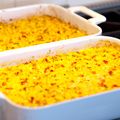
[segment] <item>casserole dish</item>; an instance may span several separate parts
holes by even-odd
[[[87,119],[96,120],[101,120],[113,119],[119,117],[120,113],[120,107],[119,103],[120,99],[120,89],[115,89],[117,90],[113,90],[89,96],[79,98],[71,100],[42,107],[33,108],[21,106],[16,104],[12,102],[1,93],[0,100],[0,107],[2,120],[62,120],[67,120],[65,119],[74,120],[72,119],[79,120],[89,120]],[[60,41],[62,42],[53,43],[52,45],[48,44],[45,46],[46,45],[41,45],[41,47],[37,46],[33,46],[25,49],[21,49],[21,51],[13,51],[9,54],[8,55],[6,51],[5,53],[0,55],[0,60],[1,58],[0,65],[1,67],[6,66],[17,64],[18,64],[18,62],[28,61],[34,56],[35,59],[48,55],[48,51],[50,56],[51,55],[55,55],[59,49],[62,53],[70,51],[85,49],[85,48],[94,46],[98,41],[103,41],[108,40],[111,42],[116,43],[120,46],[120,42],[119,39],[111,37],[101,36],[96,37],[92,38],[87,38],[79,39],[75,41],[65,42]]]
[[[101,28],[96,25],[97,24],[98,24],[105,21],[106,20],[105,17],[87,8],[82,6],[80,7],[75,7],[67,9],[64,8],[56,5],[44,4],[40,4],[36,5],[28,6],[17,8],[8,9],[0,10],[0,17],[1,21],[7,21],[12,20],[14,23],[14,19],[19,19],[25,18],[29,16],[36,15],[36,16],[39,15],[43,16],[46,15],[58,18],[65,22],[70,24],[75,27],[86,32],[88,34],[84,37],[96,36],[94,35],[100,35],[102,32]],[[2,26],[3,28],[3,30],[1,34],[5,34],[7,35],[3,36],[0,38],[2,43],[1,46],[3,46],[3,51],[6,50],[24,47],[30,46],[32,45],[41,44],[40,40],[41,41],[45,40],[43,39],[47,39],[46,36],[46,32],[51,33],[51,37],[52,35],[54,40],[48,40],[44,43],[52,42],[50,41],[57,41],[57,38],[58,40],[60,39],[64,39],[71,38],[72,41],[72,37],[67,37],[59,38],[53,36],[52,32],[52,31],[54,27],[48,32],[46,29],[42,31],[44,32],[40,34],[38,31],[42,32],[41,28],[36,31],[31,31],[28,29],[32,28],[34,29],[36,28],[32,26],[37,26],[36,23],[32,23],[36,25],[31,26],[31,23],[27,22],[27,23],[22,22],[24,23],[22,25],[18,22],[21,22],[19,21],[15,24],[10,22],[11,24],[8,23],[9,26],[4,30],[4,25]],[[74,12],[78,12],[79,11],[91,16],[92,18],[88,20],[87,20],[82,17],[77,16]],[[29,26],[26,29],[22,27],[25,23],[25,26]],[[32,37],[36,32],[37,37]],[[32,44],[31,42],[36,40],[36,43]],[[59,35],[61,34],[61,32],[57,33],[53,31],[55,33]],[[45,31],[45,36],[42,36],[40,35],[44,33]],[[5,47],[4,49],[4,47],[6,43],[9,45]],[[32,36],[30,37],[25,37],[31,35],[32,32]],[[22,45],[19,46],[19,44],[24,44],[26,44],[22,46]],[[13,47],[8,47],[10,45]],[[21,30],[21,29],[25,29],[26,30]],[[28,41],[25,43],[24,42],[24,41]],[[40,26],[36,27],[39,28]],[[40,18],[39,22],[41,20]],[[12,29],[12,30],[10,29],[11,27]],[[16,35],[12,36],[14,34]],[[21,42],[21,43],[19,42],[20,40]],[[29,22],[29,17],[28,20]],[[37,18],[32,18],[35,19]],[[57,24],[56,27],[57,29]],[[65,30],[66,31],[69,29]],[[50,38],[49,34],[48,35]],[[21,27],[19,26],[21,25]],[[72,32],[71,34],[73,34]],[[8,34],[12,34],[10,35]],[[43,44],[43,42],[41,43]],[[18,47],[16,46],[18,45]],[[6,27],[6,24],[5,25]],[[48,25],[49,27],[49,24]],[[44,26],[45,28],[45,25]],[[9,32],[6,32],[7,31]],[[7,42],[4,42],[5,41]]]

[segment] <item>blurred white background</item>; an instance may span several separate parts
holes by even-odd
[[[33,4],[42,3],[53,3],[61,5],[69,6],[80,5],[85,5],[97,2],[107,1],[109,0],[0,0],[0,8],[3,9],[1,8],[6,8],[20,6]]]

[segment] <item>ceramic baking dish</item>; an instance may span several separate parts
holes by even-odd
[[[93,36],[100,35],[102,32],[101,28],[96,25],[105,21],[106,21],[106,18],[103,16],[83,6],[79,7],[75,7],[67,9],[64,8],[60,6],[51,4],[38,4],[36,5],[26,6],[22,7],[6,9],[0,10],[0,20],[7,21],[11,19],[22,18],[31,15],[38,15],[36,14],[43,15],[47,15],[54,16],[61,19],[63,21],[68,22],[72,25],[87,32],[88,35],[83,37],[88,37]],[[75,14],[75,12],[81,12],[88,15],[92,17],[92,18],[87,20],[82,17]],[[82,36],[81,38],[83,38]],[[69,43],[69,40],[68,41]]]
[[[120,97],[120,89],[115,89],[117,90],[113,90],[106,92],[93,95],[79,98],[59,103],[42,107],[33,108],[21,106],[14,103],[7,99],[4,94],[0,93],[0,116],[0,120],[107,120],[115,118],[120,117],[120,103],[119,105]],[[3,65],[11,65],[16,64],[19,60],[19,62],[28,61],[34,56],[35,59],[42,57],[49,53],[49,55],[55,55],[58,50],[59,50],[64,53],[70,51],[78,50],[83,49],[89,47],[91,47],[101,40],[108,40],[112,42],[114,42],[120,45],[120,40],[116,38],[109,37],[103,36],[98,36],[93,38],[89,38],[79,39],[75,41],[65,42],[53,43],[52,45],[48,44],[45,46],[46,45],[41,45],[41,47],[37,46],[33,46],[29,48],[23,49],[20,50],[22,51],[14,51],[9,54],[5,53],[0,55],[0,67],[3,67]]]

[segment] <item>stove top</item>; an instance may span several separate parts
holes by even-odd
[[[101,11],[97,11],[100,13],[104,15],[107,19],[107,21],[106,22],[99,25],[102,29],[103,31],[103,35],[106,35],[114,37],[120,38],[120,5],[119,8],[115,8],[111,9],[113,8],[109,9],[108,8],[106,9],[102,9]]]
[[[107,21],[101,24],[98,25],[102,28],[103,33],[101,34],[114,37],[119,38],[120,38],[120,0],[114,0],[113,2],[105,3],[93,4],[86,6],[89,8],[94,10],[103,15],[107,18]],[[91,17],[81,14],[82,13],[78,13],[76,14],[81,15],[86,18],[88,19]]]

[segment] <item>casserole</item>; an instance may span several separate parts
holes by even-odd
[[[120,89],[115,89],[117,90],[113,90],[106,92],[93,95],[79,98],[55,104],[42,107],[33,108],[20,106],[12,102],[1,93],[0,102],[1,107],[0,108],[3,111],[0,111],[4,114],[0,114],[3,116],[2,120],[49,120],[47,119],[54,120],[64,120],[68,119],[73,120],[73,119],[78,120],[82,119],[86,120],[90,119],[94,120],[98,120],[103,119],[103,120],[116,118],[119,117],[120,113],[120,107],[119,103],[120,99]],[[110,37],[103,36],[99,36],[97,37],[91,38],[87,38],[79,39],[75,41],[65,42],[60,41],[62,42],[53,43],[52,45],[48,44],[45,46],[46,45],[41,45],[41,47],[37,46],[33,46],[25,49],[21,49],[21,51],[12,51],[11,54],[7,54],[7,52],[3,52],[6,54],[1,54],[0,57],[1,61],[0,62],[1,67],[3,67],[3,65],[11,65],[18,64],[18,62],[29,61],[33,55],[36,60],[40,57],[46,56],[50,50],[50,55],[55,55],[59,49],[64,53],[65,52],[76,50],[80,50],[85,48],[94,46],[98,41],[103,41],[108,40],[112,42],[116,43],[120,45],[120,43],[119,39]]]
[[[86,37],[96,35],[100,35],[102,31],[96,24],[98,24],[105,21],[106,20],[105,17],[97,13],[82,6],[80,7],[75,7],[67,9],[64,8],[56,5],[42,4],[37,4],[39,5],[27,6],[18,8],[6,9],[0,11],[0,15],[1,21],[6,21],[22,18],[33,15],[47,15],[55,17],[60,19],[65,22],[70,24],[75,27],[88,33],[87,34]],[[27,33],[29,37],[28,31],[29,31],[27,27],[26,30],[20,30],[21,27],[18,24],[16,27],[16,24],[12,24],[7,28],[5,30],[3,29],[4,34],[6,34],[6,35],[1,37],[0,39],[6,42],[2,42],[4,43],[0,45],[3,46],[3,51],[6,50],[18,48],[25,47],[38,44],[40,44],[42,43],[37,41],[40,41],[42,39],[46,39],[46,37],[42,36],[41,35],[37,33],[37,31],[41,31],[39,28],[38,30],[33,32],[34,31],[29,32],[33,34],[32,36],[36,33],[38,37],[33,38],[27,37],[26,36]],[[74,12],[77,12],[80,11],[91,16],[92,18],[88,20],[87,20],[82,17],[77,16]],[[19,44],[22,44],[22,39],[24,44],[24,41],[28,41],[22,47],[22,45],[19,46]],[[37,43],[31,44],[31,41],[35,41],[32,39],[36,39],[36,42]],[[6,46],[4,49],[4,47],[7,41],[8,42],[8,46]],[[58,38],[61,39],[66,39],[71,37],[66,37],[68,38]],[[25,24],[27,26],[26,24],[30,24],[29,22],[27,23],[22,23]],[[51,41],[57,41],[57,37],[56,40],[55,39]],[[9,30],[9,28],[12,28],[12,30]],[[12,46],[10,48],[8,47],[10,45]],[[11,36],[9,35],[10,33],[12,35]],[[2,27],[4,28],[4,24]],[[30,43],[29,42],[29,40],[31,40]],[[19,42],[17,41],[21,41],[21,43]],[[16,35],[12,36],[14,34]],[[73,38],[69,39],[72,40],[72,39]],[[28,42],[29,44],[26,44]],[[19,47],[17,47],[18,44]],[[14,31],[16,30],[17,32]],[[53,37],[53,34],[51,34],[52,35]],[[6,36],[8,37],[7,39]],[[22,24],[21,26],[23,26]],[[17,29],[18,27],[19,29]],[[33,29],[35,29],[34,27]],[[52,31],[50,32],[52,33]],[[3,34],[2,32],[1,34]],[[73,34],[72,32],[71,34]],[[74,37],[76,37],[75,35]],[[57,28],[57,25],[56,26]],[[7,31],[9,32],[6,32]],[[21,37],[22,36],[24,37]],[[10,37],[10,40],[9,38]]]

